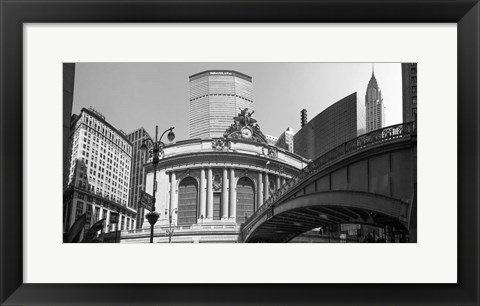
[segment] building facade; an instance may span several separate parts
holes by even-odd
[[[220,71],[206,71],[193,75],[189,77],[190,89],[190,122],[189,138],[201,138],[205,139],[210,138],[222,137],[226,129],[230,126],[232,118],[238,113],[239,109],[243,109],[248,108],[249,111],[254,111],[252,77],[235,71],[224,70]]]
[[[366,122],[366,133],[383,127],[385,123],[385,112],[381,90],[379,88],[378,83],[372,69],[372,75],[367,87],[365,98]]]
[[[263,203],[294,175],[308,164],[308,160],[288,151],[269,144],[250,113],[244,111],[235,118],[235,122],[224,133],[224,137],[209,139],[193,139],[177,142],[164,148],[162,156],[156,167],[156,211],[161,214],[154,228],[154,242],[168,242],[170,238],[175,242],[201,243],[206,242],[239,242],[240,227]],[[144,220],[143,228],[122,232],[121,242],[126,243],[148,242],[150,237],[150,224]],[[154,183],[154,167],[150,159],[146,165],[147,176],[146,183],[146,193],[152,194]]]
[[[157,194],[156,209],[161,215],[155,227],[154,242],[168,242],[169,216],[171,211],[173,233],[172,242],[237,242],[241,224],[256,210],[279,188],[300,169],[307,165],[307,160],[287,151],[265,144],[257,144],[242,140],[227,140],[221,139],[197,139],[178,142],[164,149],[164,155],[157,167]],[[129,243],[149,242],[150,226],[145,220],[141,229],[122,232],[122,242]],[[147,166],[146,192],[152,194],[153,188],[153,168],[150,162]]]
[[[294,136],[294,152],[299,155],[309,159],[314,159],[343,143],[356,137],[357,135],[357,95],[354,93],[338,101],[320,113],[308,122],[303,122],[303,126]]]
[[[417,63],[402,63],[402,85],[403,107],[403,122],[407,122],[416,121],[417,117]]]
[[[141,197],[141,192],[145,190],[146,174],[145,170],[143,166],[147,161],[145,152],[141,148],[143,141],[151,137],[143,127],[142,127],[126,135],[128,140],[132,143],[132,158],[130,180],[130,185],[128,206],[138,212],[136,222],[137,227],[142,227],[144,218],[144,209],[138,205]]]
[[[130,178],[132,146],[125,135],[121,133],[106,121],[103,115],[91,108],[87,109],[83,108],[79,115],[75,115],[71,130],[69,152],[71,165],[63,170],[68,172],[68,187],[64,194],[64,232],[68,230],[78,217],[86,212],[87,218],[86,231],[94,222],[106,217],[106,232],[113,229],[110,225],[110,217],[112,213],[119,214],[119,222],[116,228],[121,229],[131,229],[135,227],[136,211],[128,206]]]

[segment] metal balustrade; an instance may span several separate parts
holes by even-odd
[[[228,229],[240,229],[240,225],[239,224],[229,225],[218,224],[216,225],[208,225],[203,227],[197,228],[195,228],[195,231],[201,231],[216,230],[218,231]],[[145,228],[139,228],[141,229],[136,229],[127,230],[126,229],[125,234],[138,234],[149,233],[151,229]],[[172,226],[172,230],[173,229],[178,232],[194,230],[194,226]],[[155,228],[157,229],[155,230],[160,229],[162,233],[169,229],[167,228],[159,226]]]

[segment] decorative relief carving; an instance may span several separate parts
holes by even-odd
[[[220,174],[215,174],[213,177],[213,181],[212,183],[214,191],[218,191],[221,190],[222,186],[222,178]]]
[[[213,140],[212,141],[212,148],[215,150],[219,151],[223,151],[228,150],[227,142],[222,139],[215,139]]]
[[[269,147],[268,150],[268,154],[267,154],[269,158],[276,159],[278,158],[278,153],[277,149],[276,149],[273,147]]]

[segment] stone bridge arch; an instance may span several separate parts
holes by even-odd
[[[414,122],[384,128],[363,135],[345,143],[330,151],[313,161],[271,197],[243,224],[242,237],[244,242],[264,241],[275,242],[286,242],[302,232],[330,223],[340,224],[344,223],[371,224],[377,226],[387,224],[408,232],[412,242],[416,240],[416,130]]]
[[[366,192],[348,191],[329,191],[305,195],[288,200],[280,206],[270,208],[261,220],[251,227],[245,229],[244,242],[287,242],[298,235],[315,228],[332,224],[347,223],[378,225],[393,225],[406,231],[408,227],[409,204],[400,200],[385,196]]]

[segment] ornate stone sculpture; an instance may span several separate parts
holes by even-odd
[[[224,137],[228,139],[238,139],[249,140],[262,143],[267,143],[266,139],[257,123],[256,119],[251,118],[254,112],[248,112],[248,108],[243,108],[245,109],[240,109],[240,113],[235,117],[233,117],[234,123],[224,132]]]

